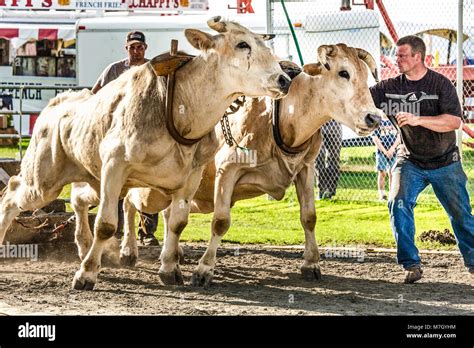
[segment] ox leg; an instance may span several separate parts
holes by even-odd
[[[63,187],[63,183],[58,183],[53,187],[40,193],[33,187],[27,185],[22,177],[18,176],[12,176],[1,199],[0,210],[0,245],[2,244],[7,231],[15,217],[18,216],[21,211],[29,210],[33,210],[44,206],[58,197]]]
[[[182,285],[184,284],[180,268],[178,264],[179,258],[179,240],[181,233],[187,225],[190,209],[190,204],[193,197],[199,186],[202,175],[203,167],[194,170],[190,175],[185,186],[175,194],[174,193],[170,207],[169,217],[167,221],[167,225],[166,238],[164,242],[164,247],[160,256],[161,262],[159,273],[160,278],[165,285]]]
[[[108,178],[101,181],[101,198],[94,228],[94,237],[92,247],[84,260],[82,261],[80,269],[75,274],[72,285],[75,290],[92,290],[97,280],[97,276],[100,270],[101,265],[100,263],[102,254],[107,242],[116,232],[118,221],[118,216],[117,207],[122,187],[126,181],[125,164],[114,159],[104,161],[101,174],[101,178]]]
[[[98,205],[100,201],[98,191],[100,187],[98,181],[93,186],[88,183],[73,183],[71,191],[71,204],[74,211],[76,219],[75,240],[77,246],[80,259],[84,260],[91,247],[93,240],[93,235],[91,231],[88,218],[90,205]],[[104,251],[104,264],[115,266],[119,264],[118,250],[119,250],[118,240],[115,238],[110,238],[106,243]]]
[[[93,235],[90,229],[88,220],[89,208],[88,210],[90,204],[99,204],[99,196],[95,190],[89,189],[89,185],[85,183],[73,183],[71,190],[71,205],[75,213],[76,218],[75,221],[75,241],[77,246],[80,259],[84,260],[91,247],[93,240]]]
[[[164,242],[165,245],[168,232],[169,221],[171,210],[172,209],[168,208],[162,211],[162,215],[164,227],[163,244]],[[179,264],[181,265],[185,264],[184,252],[181,246],[178,246],[178,250]]]
[[[295,180],[296,191],[300,207],[300,220],[305,232],[305,240],[304,263],[301,268],[302,275],[307,280],[321,280],[321,273],[319,264],[320,256],[315,237],[316,213],[314,199],[314,165],[306,165],[298,174]]]
[[[134,267],[136,263],[138,256],[138,249],[135,231],[135,218],[137,210],[135,206],[132,202],[130,198],[130,191],[125,198],[123,203],[124,213],[124,235],[121,246],[120,255],[120,262],[122,266],[129,267]]]
[[[214,213],[211,230],[211,238],[208,247],[199,262],[198,266],[191,279],[192,286],[200,286],[209,287],[212,282],[216,260],[216,253],[221,240],[230,227],[231,218],[230,214],[231,202],[234,186],[238,178],[236,175],[236,167],[231,167],[235,169],[228,170],[229,168],[222,170],[220,175],[216,178],[214,194]]]

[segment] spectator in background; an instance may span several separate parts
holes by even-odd
[[[372,138],[376,147],[376,167],[378,174],[377,181],[379,197],[380,201],[387,201],[387,195],[385,189],[385,179],[388,174],[389,180],[389,190],[391,186],[391,169],[395,163],[396,159],[396,152],[398,145],[400,142],[400,137],[392,123],[384,116],[379,127],[373,132]]]
[[[144,33],[137,31],[132,31],[127,34],[125,48],[129,57],[111,64],[102,72],[92,90],[92,93],[98,93],[105,85],[119,77],[124,72],[134,66],[139,66],[149,61],[145,57],[145,53],[147,46]],[[158,214],[148,214],[139,212],[144,218],[140,219],[139,232],[140,239],[144,245],[159,245],[158,240],[155,238],[154,233],[156,231],[158,223]],[[119,212],[119,218],[117,230],[118,237],[123,233],[123,200],[120,200],[118,208]]]
[[[320,151],[315,163],[316,170],[318,177],[319,199],[330,199],[335,196],[340,174],[340,155],[342,144],[342,125],[334,120],[329,120],[321,129],[323,138]]]

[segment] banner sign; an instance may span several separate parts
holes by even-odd
[[[0,9],[7,9],[12,10],[16,9],[27,10],[43,10],[47,9],[56,10],[119,10],[123,11],[132,10],[149,10],[172,11],[204,11],[208,10],[208,0],[96,0],[92,1],[80,0],[0,0]]]

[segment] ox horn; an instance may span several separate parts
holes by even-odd
[[[374,59],[370,53],[369,52],[365,50],[360,48],[356,48],[357,53],[359,58],[365,62],[368,66],[376,82],[379,82],[377,69],[377,65]]]
[[[323,45],[318,47],[317,51],[318,61],[319,62],[328,70],[330,70],[330,67],[327,61],[327,56],[335,55],[335,52],[337,48],[335,45]]]
[[[218,32],[222,33],[227,31],[226,25],[224,22],[220,22],[221,18],[221,16],[215,16],[207,21],[208,26],[212,29]]]

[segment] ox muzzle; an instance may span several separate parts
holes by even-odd
[[[368,128],[373,129],[377,128],[380,124],[381,122],[381,118],[379,115],[368,113],[365,117],[364,119],[366,124]]]

